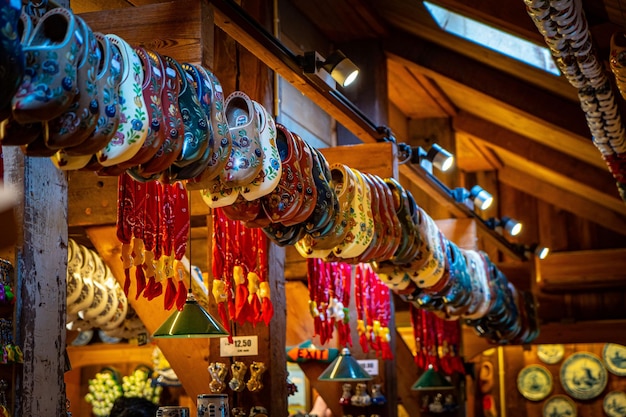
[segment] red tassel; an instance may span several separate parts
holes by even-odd
[[[185,304],[188,292],[186,287],[183,281],[181,279],[178,283],[178,286],[176,300],[176,304],[178,311],[182,310]]]
[[[167,280],[167,281],[164,300],[164,307],[166,310],[170,310],[173,306],[176,300],[176,286],[173,280],[170,276]]]
[[[235,301],[235,312],[234,319],[241,325],[246,321],[248,317],[252,314],[248,300],[249,292],[247,286],[244,284],[239,284],[236,286]]]
[[[262,318],[264,323],[268,326],[273,316],[274,312],[273,304],[269,298],[270,297],[265,297],[262,302]]]
[[[250,312],[249,322],[253,323],[255,325],[259,322],[262,316],[261,314],[262,312],[261,302],[258,296],[254,295],[251,302],[250,303]]]
[[[137,290],[135,298],[137,301],[146,287],[146,278],[143,269],[141,265],[137,265],[135,273],[137,286]]]
[[[124,271],[125,278],[123,288],[124,293],[128,299],[131,281],[130,278],[130,268],[125,268]]]

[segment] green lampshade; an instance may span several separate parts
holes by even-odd
[[[210,338],[228,336],[228,331],[199,304],[191,292],[189,292],[185,303],[182,310],[173,312],[166,321],[151,335],[155,338]]]
[[[322,373],[317,379],[321,381],[343,382],[364,381],[368,381],[372,379],[371,375],[368,374],[352,356],[348,348],[344,348],[339,355]]]
[[[454,386],[440,373],[435,370],[431,364],[429,367],[418,379],[411,388],[411,390],[423,391],[430,390],[449,390],[454,389]]]

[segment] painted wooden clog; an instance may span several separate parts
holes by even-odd
[[[26,65],[21,83],[12,98],[12,112],[16,120],[21,123],[28,123],[50,120],[61,115],[71,104],[75,95],[79,92],[77,81],[77,66],[85,44],[85,39],[73,13],[67,9],[59,7],[50,10],[39,20],[35,27],[28,43],[22,47],[26,61]]]

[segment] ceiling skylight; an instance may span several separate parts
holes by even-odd
[[[548,48],[538,46],[528,41],[516,37],[500,30],[453,12],[424,0],[423,3],[435,21],[442,30],[486,47],[535,67],[558,76],[560,72],[555,64]]]

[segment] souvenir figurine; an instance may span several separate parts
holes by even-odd
[[[247,366],[243,362],[239,361],[235,361],[231,366],[232,378],[229,382],[229,386],[233,391],[240,392],[244,390],[246,386],[244,380],[245,374],[247,370]]]
[[[249,391],[254,392],[258,392],[263,388],[262,377],[263,372],[265,372],[266,368],[265,364],[262,362],[258,362],[254,361],[250,366],[250,370],[251,376],[247,383],[247,387]]]
[[[339,400],[340,405],[347,405],[351,404],[352,391],[352,387],[350,383],[344,383],[342,387],[343,391],[342,395]]]
[[[218,362],[214,362],[209,365],[208,370],[213,380],[209,384],[209,389],[214,393],[221,393],[225,388],[225,380],[227,372],[227,365],[224,363]]]

